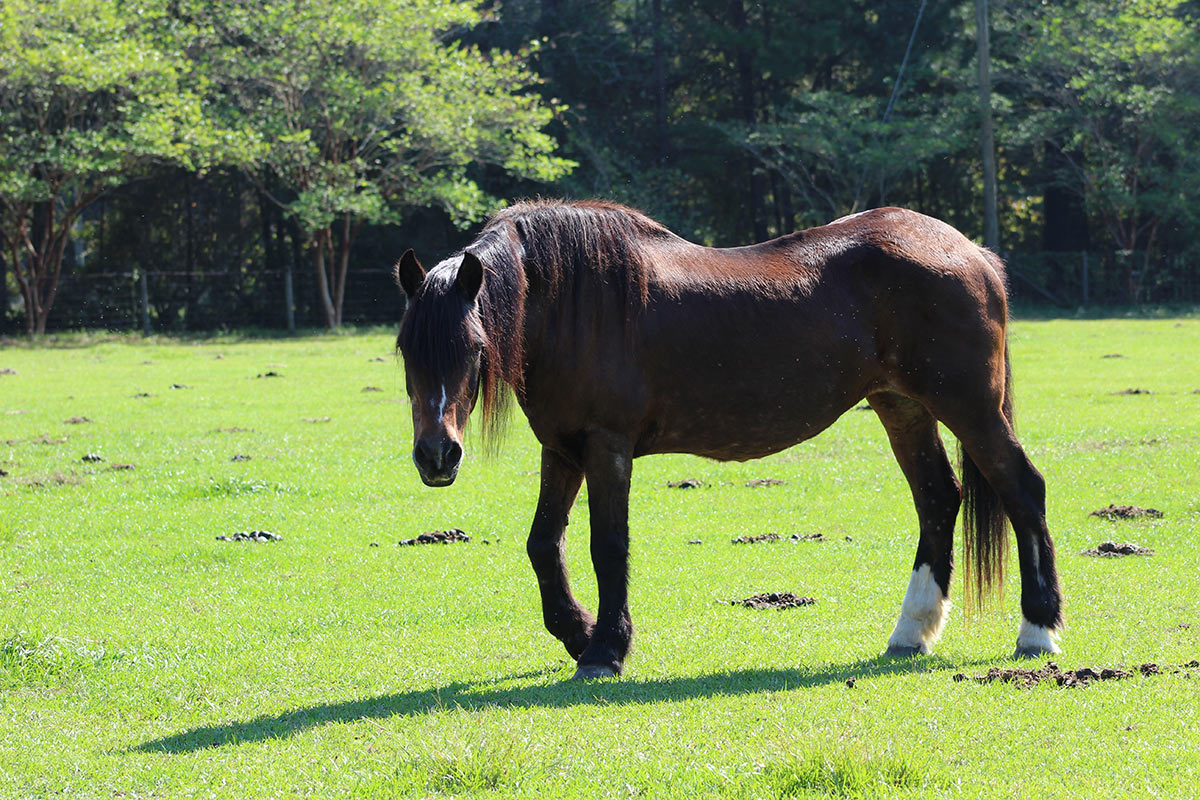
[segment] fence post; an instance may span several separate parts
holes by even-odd
[[[151,332],[150,323],[148,280],[147,272],[143,267],[139,271],[140,306],[141,310],[142,329],[144,337],[149,337]]]
[[[291,264],[287,263],[284,270],[284,288],[287,329],[290,336],[296,334],[295,315],[295,304],[294,295],[293,274]]]
[[[1082,251],[1082,296],[1083,306],[1086,310],[1089,304],[1089,272],[1088,255],[1087,251]]]

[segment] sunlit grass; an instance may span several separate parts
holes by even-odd
[[[86,334],[1,350],[0,417],[0,628],[0,797],[643,797],[1190,796],[1200,782],[1194,744],[1200,673],[1143,676],[1071,690],[955,682],[951,676],[1008,663],[1019,621],[1018,588],[1011,583],[1002,606],[969,623],[956,607],[935,655],[897,663],[880,657],[906,585],[917,538],[911,498],[873,413],[854,411],[813,441],[763,461],[724,465],[681,455],[639,459],[632,489],[631,603],[637,634],[625,678],[584,685],[571,683],[567,654],[544,630],[524,543],[537,492],[537,444],[518,418],[500,455],[484,459],[471,439],[459,482],[444,491],[422,487],[408,458],[411,428],[390,331],[288,340],[230,335],[183,340]],[[1200,320],[1192,318],[1017,322],[1012,329],[1019,434],[1049,485],[1049,513],[1068,602],[1062,666],[1183,664],[1200,655],[1200,374]],[[567,554],[578,595],[594,607],[585,490],[572,516]],[[766,590],[815,596],[814,606],[774,612],[733,607],[727,601]],[[1077,554],[1105,539],[1136,542],[1157,552],[1144,558],[1092,559]],[[1163,519],[1114,523],[1088,516],[1110,502],[1159,508]],[[470,544],[401,548],[396,541],[451,526],[472,534]],[[733,546],[732,537],[822,533],[824,540]],[[250,530],[273,531],[278,543],[224,542],[215,537]],[[667,488],[684,477],[702,481],[698,489]],[[782,479],[783,485],[746,488],[756,478]]]

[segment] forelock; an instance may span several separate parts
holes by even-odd
[[[410,301],[402,322],[397,340],[397,346],[404,358],[407,368],[417,370],[429,376],[444,377],[462,368],[468,357],[473,339],[483,340],[483,331],[478,315],[470,304],[463,299],[454,286],[455,271],[444,264],[430,271],[418,292]]]

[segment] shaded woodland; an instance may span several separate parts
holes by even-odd
[[[975,0],[814,0],[802,4],[780,0],[513,0],[479,5],[432,0],[260,3],[237,0],[155,0],[148,2],[13,0],[0,11],[0,212],[3,326],[8,333],[82,327],[182,330],[251,326],[275,328],[394,322],[402,309],[389,266],[410,245],[429,265],[468,241],[490,211],[520,196],[604,197],[640,208],[689,239],[718,247],[750,243],[880,205],[902,205],[939,217],[983,242],[985,213]],[[990,113],[995,135],[997,248],[1012,265],[1012,292],[1019,301],[1062,306],[1200,303],[1200,157],[1194,144],[1200,125],[1200,4],[1178,0],[1066,2],[992,0],[987,15],[990,44]]]

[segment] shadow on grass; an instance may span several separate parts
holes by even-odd
[[[139,745],[132,752],[189,753],[212,747],[288,737],[322,725],[401,716],[417,716],[449,709],[480,710],[491,708],[561,708],[580,705],[627,705],[822,687],[856,678],[862,692],[871,679],[893,675],[958,670],[995,661],[982,659],[965,662],[950,662],[937,657],[899,658],[880,656],[822,669],[751,669],[664,680],[617,679],[594,682],[565,681],[554,684],[502,689],[498,684],[552,674],[539,672],[508,676],[491,682],[456,682],[440,687],[314,706],[244,721],[196,728]]]

